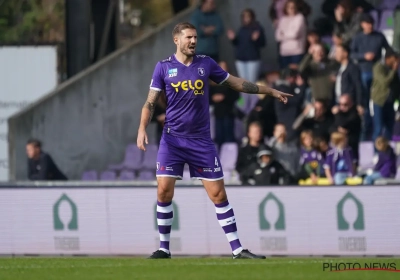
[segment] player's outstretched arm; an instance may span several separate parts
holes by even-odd
[[[142,109],[140,123],[138,133],[137,144],[138,148],[144,151],[145,151],[145,144],[148,144],[148,139],[146,131],[146,129],[151,120],[153,116],[156,104],[161,92],[150,88],[147,99]]]
[[[278,99],[283,103],[287,103],[287,97],[293,96],[290,94],[284,93],[266,86],[256,85],[258,84],[253,83],[241,78],[230,75],[226,81],[222,84],[231,88],[236,91],[241,92],[252,94],[266,94],[274,97]]]

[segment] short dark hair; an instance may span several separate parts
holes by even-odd
[[[41,148],[42,144],[40,140],[34,138],[30,138],[27,142],[27,145],[33,145],[34,147]]]
[[[393,50],[390,50],[390,49],[386,51],[385,55],[385,59],[391,58],[393,57],[398,58],[399,56],[399,54]]]
[[[187,29],[192,29],[196,30],[196,27],[192,24],[188,22],[181,22],[183,23],[178,23],[174,28],[172,32],[172,36],[174,37],[179,34],[184,30]]]
[[[256,17],[254,10],[249,8],[244,9],[241,13],[241,17],[242,16],[246,13],[248,13],[249,14],[252,21],[253,21],[257,18]]]
[[[340,47],[346,52],[349,54],[350,54],[350,49],[348,45],[344,44],[340,44],[339,47]]]

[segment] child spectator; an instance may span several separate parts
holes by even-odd
[[[301,153],[300,162],[301,168],[300,179],[311,178],[312,182],[316,184],[319,177],[322,177],[323,173],[322,161],[322,157],[320,153],[314,148],[313,143],[313,136],[311,131],[307,130],[302,132],[300,137],[301,149]]]
[[[334,32],[332,36],[332,42],[333,42],[332,46],[331,46],[329,51],[328,58],[333,61],[335,61],[336,57],[336,51],[337,47],[342,45],[343,44],[343,40],[342,36],[340,32]]]
[[[396,174],[397,169],[396,164],[396,156],[394,152],[387,139],[381,136],[376,139],[375,143],[375,147],[378,152],[378,161],[374,168],[374,172],[372,174],[365,177],[364,182],[365,185],[373,185],[374,181],[380,178],[394,178]]]
[[[354,160],[351,149],[347,146],[347,139],[345,134],[338,132],[334,132],[331,136],[332,149],[327,152],[326,160],[324,166],[326,176],[331,184],[340,185],[345,184],[347,178],[354,176]]]
[[[327,161],[326,160],[326,155],[327,153],[330,149],[329,143],[329,139],[324,138],[326,137],[322,137],[318,136],[320,137],[315,137],[313,141],[313,145],[317,152],[320,153],[323,162]]]

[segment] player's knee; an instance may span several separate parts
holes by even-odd
[[[167,185],[159,184],[158,187],[158,200],[161,202],[169,202],[172,200],[173,196],[173,187]]]
[[[214,204],[218,204],[226,201],[227,200],[227,196],[225,191],[224,189],[220,189],[218,190],[217,190],[209,192],[209,196],[211,200],[212,200]]]

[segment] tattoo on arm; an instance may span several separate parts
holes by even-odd
[[[161,93],[161,91],[157,91],[152,89],[150,89],[147,99],[143,107],[148,109],[150,112],[148,123],[150,123],[151,119],[152,119],[157,101]]]
[[[255,84],[247,81],[244,81],[242,85],[242,91],[246,93],[250,93],[257,94],[259,92],[259,88],[258,85]]]

